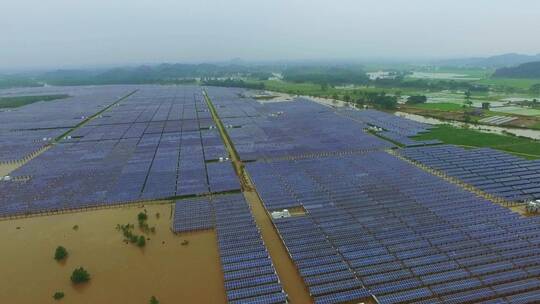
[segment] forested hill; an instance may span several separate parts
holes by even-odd
[[[500,78],[540,78],[540,60],[535,62],[531,62],[522,64],[518,66],[514,67],[503,68],[497,69],[493,75],[493,77]]]

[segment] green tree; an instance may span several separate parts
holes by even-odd
[[[138,237],[137,242],[136,241],[137,246],[142,247],[144,247],[146,243],[146,240],[144,236],[142,235]]]
[[[76,284],[82,283],[86,282],[90,280],[90,275],[83,267],[79,267],[74,270],[70,278],[73,283]]]
[[[152,304],[159,304],[159,302],[155,296],[152,296],[150,299],[149,303]]]
[[[465,96],[465,105],[468,106],[472,106],[471,96],[472,96],[471,92],[472,91],[468,90],[467,91],[466,90],[464,94]]]
[[[60,261],[64,259],[68,256],[68,253],[66,249],[62,246],[58,246],[55,251],[54,258],[55,260]]]
[[[140,212],[138,215],[138,220],[139,222],[143,222],[147,220],[148,217],[146,213],[144,212]]]
[[[387,94],[384,92],[369,92],[367,93],[366,94],[366,98],[368,102],[378,108],[387,109],[389,110],[394,109],[397,107],[397,98],[394,96],[385,95]]]
[[[411,96],[407,98],[407,104],[417,104],[426,103],[427,101],[427,97],[423,95],[417,95],[415,96]]]
[[[531,93],[536,94],[540,94],[540,83],[535,84],[531,85],[529,90],[530,90]]]

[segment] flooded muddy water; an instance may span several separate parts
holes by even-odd
[[[7,175],[14,170],[20,166],[16,163],[0,163],[0,177],[6,176]]]
[[[92,211],[0,221],[0,240],[2,247],[0,258],[0,293],[3,303],[59,303],[51,298],[57,290],[66,293],[61,303],[148,303],[151,296],[156,296],[161,303],[226,303],[215,232],[207,231],[178,235],[173,234],[170,229],[171,204],[163,204]],[[135,233],[142,234],[137,225],[137,216],[145,207],[148,212],[148,225],[157,227],[155,234],[150,233],[145,248],[124,243],[122,234],[114,228],[119,224],[131,223],[136,225]],[[76,286],[72,285],[70,278],[72,270],[82,265],[91,275],[91,282]],[[65,263],[56,262],[52,257],[58,245],[64,246],[69,254]],[[181,245],[184,240],[188,241],[188,245]],[[77,224],[79,229],[72,229]]]

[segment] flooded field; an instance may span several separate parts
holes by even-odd
[[[463,128],[465,127],[487,133],[502,134],[509,133],[514,135],[528,138],[533,139],[540,140],[540,131],[536,130],[528,129],[509,128],[505,127],[484,125],[479,125],[467,123],[456,121],[452,121],[442,120],[438,119],[415,114],[407,113],[397,111],[395,115],[416,121],[435,125],[442,124],[448,124],[457,127]]]
[[[0,267],[2,271],[0,278],[0,292],[3,303],[57,303],[52,297],[57,290],[66,293],[61,303],[148,303],[150,297],[155,295],[161,303],[226,303],[215,233],[211,231],[200,232],[183,235],[175,235],[170,230],[171,204],[163,204],[92,211],[0,221],[0,240],[3,245]],[[149,226],[156,226],[155,234],[149,233],[145,248],[123,242],[123,235],[115,229],[117,224],[136,224],[135,233],[141,234],[137,225],[137,213],[147,209]],[[91,282],[74,287],[69,279],[73,269],[82,265],[91,275]],[[53,260],[55,247],[64,246],[70,254],[64,264]]]
[[[521,107],[515,106],[507,106],[503,107],[495,107],[491,108],[491,111],[500,112],[504,113],[521,115],[530,116],[540,116],[540,110]]]
[[[7,175],[14,170],[19,166],[18,164],[14,162],[15,163],[0,163],[0,177]]]
[[[268,251],[269,252],[281,282],[288,296],[291,303],[304,303],[308,304],[313,302],[305,285],[293,262],[290,258],[283,243],[273,225],[256,192],[249,191],[244,193],[246,199],[249,203],[253,214],[255,218]]]
[[[415,71],[412,75],[410,75],[411,78],[422,79],[429,79],[450,80],[479,80],[480,78],[464,74],[451,73],[439,72],[435,73],[427,72],[419,72]]]

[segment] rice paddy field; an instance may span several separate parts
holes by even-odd
[[[540,217],[523,212],[526,201],[540,198],[540,144],[533,140],[488,134],[414,121],[385,112],[331,106],[297,96],[268,102],[243,89],[193,86],[121,85],[117,86],[30,88],[0,91],[0,95],[20,96],[66,94],[68,98],[28,104],[0,113],[0,240],[4,247],[1,260],[0,293],[4,302],[15,303],[58,303],[52,295],[62,291],[64,303],[148,303],[153,295],[162,303],[364,303],[369,304],[464,303],[535,303],[540,297]],[[83,283],[69,279],[76,267],[85,267],[91,278]],[[56,246],[66,247],[67,257],[54,260]],[[305,85],[304,90],[318,90],[315,86]],[[453,103],[443,104],[451,111]]]

